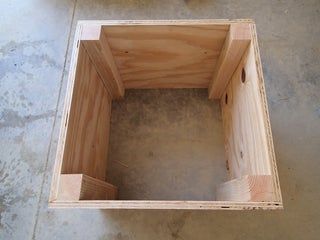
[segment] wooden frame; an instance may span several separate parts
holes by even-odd
[[[154,21],[79,21],[76,30],[67,90],[49,201],[49,207],[117,209],[280,209],[283,207],[274,151],[263,78],[255,27],[253,20],[166,20]],[[124,96],[124,91],[129,88],[208,88],[209,99],[218,99],[221,105],[228,170],[230,179],[218,187],[216,201],[184,201],[116,200],[117,187],[105,182],[105,176],[111,107],[111,101]]]

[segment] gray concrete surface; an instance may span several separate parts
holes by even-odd
[[[320,4],[319,0],[297,1],[239,1],[235,0],[221,1],[198,0],[156,1],[121,0],[117,1],[85,0],[70,1],[54,0],[0,1],[0,203],[0,239],[183,239],[319,239],[320,231],[320,210],[319,206],[320,194],[320,168],[319,164],[320,146],[320,26]],[[284,211],[169,211],[115,210],[111,211],[91,210],[53,210],[47,208],[47,203],[62,107],[61,100],[64,96],[70,52],[69,42],[73,35],[75,23],[79,19],[172,19],[175,18],[252,18],[256,21],[267,92],[272,128],[285,209]]]
[[[107,181],[118,187],[119,191],[119,199],[141,200],[214,200],[216,187],[221,183],[228,180],[227,175],[223,130],[219,101],[209,101],[207,89],[173,89],[135,90],[131,89],[126,91],[124,100],[113,101],[112,107],[109,150],[107,168]]]

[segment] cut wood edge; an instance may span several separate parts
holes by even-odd
[[[220,99],[226,87],[234,72],[239,64],[241,59],[249,45],[251,41],[251,31],[249,23],[231,23],[230,26],[229,32],[227,36],[216,65],[213,76],[209,84],[208,91],[209,99]]]
[[[275,201],[275,197],[272,179],[271,175],[258,175],[252,176],[246,175],[246,176],[236,179],[231,180],[223,183],[217,188],[217,201],[231,201],[252,202],[270,202]]]
[[[168,19],[166,20],[79,20],[77,24],[95,25],[110,25],[108,26],[117,25],[187,25],[194,24],[198,25],[217,24],[222,24],[243,23],[254,23],[254,19],[182,19],[176,20],[172,19]]]
[[[90,200],[115,200],[117,197],[117,188],[113,185],[108,183],[88,176],[83,174],[61,174],[57,201],[67,201]]]
[[[60,129],[58,142],[52,178],[51,181],[51,187],[49,197],[49,202],[53,201],[53,200],[57,199],[59,188],[58,190],[59,185],[63,159],[65,144],[67,132],[67,127],[69,120],[69,115],[72,99],[74,85],[76,72],[77,60],[79,52],[79,46],[80,48],[79,40],[81,35],[82,29],[82,24],[78,22],[76,28],[73,45],[73,49],[71,58],[70,69],[69,73],[68,78],[66,93],[64,101],[63,111],[60,125]]]
[[[264,117],[267,134],[268,148],[268,149],[270,156],[273,185],[275,191],[276,201],[281,202],[282,205],[282,201],[283,203],[280,184],[275,154],[272,133],[270,120],[266,95],[265,86],[261,62],[259,49],[257,37],[256,28],[254,23],[250,24],[250,25],[252,37],[252,43],[254,50],[258,77],[260,81],[260,92],[261,96],[264,106],[264,113],[265,117]]]
[[[259,209],[268,210],[279,210],[283,209],[282,203],[278,202],[238,202],[216,201],[166,201],[128,200],[118,200],[116,201],[66,201],[62,202],[54,201],[49,203],[49,208],[73,208],[96,209],[169,209],[202,210],[261,210]]]

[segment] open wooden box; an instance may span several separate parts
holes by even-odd
[[[282,201],[276,165],[265,93],[264,83],[254,22],[250,20],[181,20],[147,21],[80,21],[77,27],[60,134],[49,202],[50,207],[72,207],[111,209],[129,209],[133,208],[150,209],[282,209]],[[123,97],[126,89],[137,89],[158,88],[208,88],[208,98],[220,100],[225,142],[226,168],[229,178],[216,189],[216,198],[211,201],[179,200],[117,200],[117,187],[106,182],[106,171],[110,128],[111,102]]]

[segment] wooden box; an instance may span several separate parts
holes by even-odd
[[[50,207],[118,209],[278,209],[283,208],[266,99],[263,76],[254,22],[250,20],[182,20],[147,21],[80,21],[77,26],[64,109],[49,202]],[[225,170],[230,178],[216,187],[216,199],[206,200],[164,200],[136,199],[122,200],[117,198],[118,187],[106,182],[106,171],[110,128],[111,102],[123,98],[126,89],[137,89],[160,88],[208,88],[208,98],[220,102],[222,116],[225,148],[225,154],[227,161]]]

